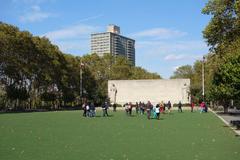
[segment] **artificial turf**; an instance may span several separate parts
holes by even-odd
[[[101,111],[98,111],[96,118],[88,118],[82,117],[82,111],[60,111],[58,112],[2,114],[0,116],[0,159],[5,160],[93,160],[101,159],[104,160],[154,160],[156,159],[167,160],[240,160],[240,138],[236,136],[234,132],[227,127],[216,117],[211,113],[201,114],[197,112],[193,113],[186,111],[182,113],[175,112],[169,115],[168,114],[162,115],[160,120],[151,119],[147,120],[146,115],[136,115],[128,118],[123,111],[117,111],[116,113],[110,112],[111,117],[101,117]]]

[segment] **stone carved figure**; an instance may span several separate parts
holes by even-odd
[[[116,102],[117,89],[115,85],[116,84],[112,84],[112,86],[110,88],[110,97],[111,95],[110,99],[111,99],[114,105]]]

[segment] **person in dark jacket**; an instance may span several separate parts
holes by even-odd
[[[113,111],[116,112],[117,104],[115,102],[113,105]]]
[[[182,112],[182,105],[181,101],[179,101],[178,106],[178,112]]]
[[[129,116],[133,115],[132,114],[132,107],[133,107],[131,102],[129,102]]]
[[[91,102],[90,105],[90,117],[95,117],[95,106],[93,102]]]
[[[136,110],[136,114],[140,113],[139,112],[139,105],[137,101],[136,103],[136,107],[135,105]]]
[[[205,107],[205,111],[207,114],[208,110],[208,107],[206,103],[204,103]]]
[[[82,106],[83,112],[83,116],[86,117],[87,115],[87,107],[86,109],[87,103],[85,101]]]
[[[152,105],[150,101],[149,100],[147,104],[146,104],[147,118],[150,120],[151,113]]]
[[[103,117],[108,116],[109,116],[107,111],[109,107],[109,106],[107,101],[106,100],[102,106],[103,113]]]
[[[171,111],[172,105],[170,101],[168,101],[168,110],[169,114]]]

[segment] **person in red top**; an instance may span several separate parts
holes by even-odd
[[[163,113],[164,111],[164,105],[162,101],[160,104],[160,113]]]
[[[191,112],[193,112],[194,108],[194,102],[192,102],[191,105]]]
[[[201,113],[205,111],[205,103],[203,102],[201,102],[200,107],[200,113]]]

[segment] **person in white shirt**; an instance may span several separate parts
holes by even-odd
[[[90,108],[88,103],[86,106],[86,113],[87,117],[90,117]]]
[[[156,115],[156,117],[159,121],[160,115],[160,106],[161,105],[157,104],[155,109]]]
[[[129,113],[129,104],[127,102],[124,106],[126,113],[127,116]]]

